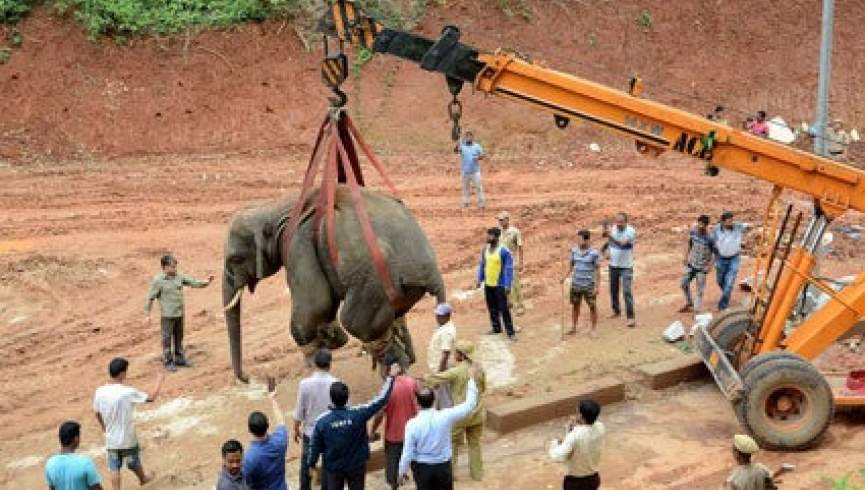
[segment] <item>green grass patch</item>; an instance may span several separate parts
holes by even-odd
[[[47,2],[52,12],[61,15],[74,11],[74,18],[81,23],[92,37],[108,36],[123,39],[134,36],[171,34],[194,28],[223,27],[246,22],[260,22],[268,19],[283,18],[296,20],[300,30],[311,32],[324,11],[324,2],[320,0],[0,0],[0,24],[15,24],[22,18],[38,3]],[[401,29],[413,29],[426,13],[430,5],[443,5],[445,0],[360,0],[361,8],[388,26]]]

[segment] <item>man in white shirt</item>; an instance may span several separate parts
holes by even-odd
[[[712,239],[714,244],[716,279],[722,293],[717,310],[722,311],[729,307],[732,294],[740,264],[740,256],[744,237],[748,230],[747,224],[733,222],[734,214],[726,210],[721,216],[720,222],[712,232]]]
[[[453,475],[451,462],[452,452],[451,428],[472,412],[478,402],[478,388],[474,380],[478,373],[477,368],[473,365],[469,371],[471,378],[468,383],[466,401],[456,407],[440,410],[434,409],[435,395],[429,388],[423,388],[416,394],[420,412],[406,424],[403,450],[399,464],[400,481],[406,483],[410,466],[418,490],[453,490]]]
[[[564,479],[563,490],[595,490],[600,487],[599,466],[605,435],[605,428],[603,423],[597,421],[601,409],[599,404],[592,400],[582,400],[579,405],[577,420],[569,424],[568,430],[564,440],[555,440],[550,442],[549,455],[553,460],[567,464],[567,473]]]
[[[114,358],[109,365],[109,372],[112,382],[98,388],[95,393],[93,405],[96,417],[105,435],[108,465],[111,476],[112,489],[117,490],[122,489],[122,477],[120,472],[125,459],[128,468],[136,474],[141,486],[153,480],[154,476],[146,474],[140,460],[139,447],[134,424],[134,404],[156,401],[164,379],[164,372],[158,375],[156,385],[150,395],[122,383],[127,376],[128,362],[125,358]]]
[[[451,319],[453,308],[447,303],[441,303],[436,306],[434,311],[438,327],[433,332],[429,345],[427,359],[429,368],[432,373],[442,372],[448,369],[452,364],[450,360],[456,340],[456,329]],[[436,409],[450,408],[453,404],[449,383],[441,383],[435,387]]]
[[[330,350],[323,348],[316,352],[313,359],[316,369],[311,375],[300,382],[297,397],[297,404],[293,415],[294,421],[294,440],[296,444],[302,444],[302,455],[300,459],[300,473],[299,478],[300,490],[310,490],[312,481],[310,469],[308,465],[308,455],[316,419],[330,408],[331,403],[330,394],[331,385],[339,379],[330,374],[332,359],[332,354]]]
[[[619,293],[621,287],[628,327],[632,328],[636,327],[632,286],[633,282],[634,256],[634,246],[637,235],[635,228],[629,224],[627,214],[620,212],[616,215],[614,226],[610,229],[605,223],[602,234],[607,241],[603,249],[608,254],[609,262],[609,278],[611,298],[611,305],[613,312],[611,318],[617,318],[621,316],[621,311]]]

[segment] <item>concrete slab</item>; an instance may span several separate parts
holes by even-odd
[[[534,396],[498,405],[487,409],[486,426],[491,429],[501,434],[506,433],[535,424],[574,414],[576,405],[579,400],[592,398],[602,404],[608,404],[622,401],[625,396],[625,386],[621,381],[610,377],[604,377],[566,391],[556,392],[540,396]]]
[[[696,355],[690,355],[656,363],[641,366],[638,370],[641,374],[647,378],[647,382],[649,387],[656,390],[667,388],[683,382],[697,380],[709,376],[709,372],[700,358]]]

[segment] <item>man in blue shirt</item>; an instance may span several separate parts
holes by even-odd
[[[485,204],[485,200],[481,178],[479,161],[485,158],[484,151],[481,145],[474,141],[472,132],[467,131],[464,136],[463,140],[456,145],[455,152],[460,155],[461,165],[462,201],[463,208],[469,207],[471,194],[470,189],[472,184],[476,187],[478,208],[484,208]]]
[[[45,468],[45,476],[48,487],[52,490],[102,490],[101,479],[92,460],[88,456],[75,454],[80,442],[80,424],[74,421],[66,421],[59,427],[59,437],[61,445],[60,453],[49,458]]]
[[[288,490],[285,478],[285,457],[288,445],[288,435],[285,423],[285,416],[276,399],[276,394],[275,390],[269,393],[272,405],[276,427],[272,433],[268,434],[269,423],[266,415],[259,411],[251,412],[248,421],[248,427],[254,438],[251,442],[243,460],[243,472],[245,481],[249,490]]]
[[[609,275],[611,298],[611,305],[613,312],[612,318],[617,318],[621,316],[619,292],[621,288],[626,310],[627,326],[631,328],[636,327],[634,308],[634,302],[632,290],[634,257],[633,252],[636,235],[634,227],[628,224],[628,218],[625,213],[621,212],[616,215],[615,224],[611,230],[604,225],[603,236],[609,240],[606,246],[609,256]]]
[[[726,210],[721,216],[720,224],[713,231],[712,236],[716,259],[715,265],[717,283],[722,292],[718,307],[719,311],[725,310],[729,305],[734,285],[740,264],[741,243],[748,228],[743,224],[733,222],[734,213]]]
[[[584,229],[578,232],[579,239],[578,246],[571,249],[570,264],[572,272],[570,294],[570,301],[572,305],[572,327],[568,334],[576,334],[582,299],[589,306],[591,326],[589,332],[590,337],[596,337],[597,316],[596,299],[600,281],[600,254],[590,245],[590,230]]]
[[[363,490],[365,485],[366,466],[370,456],[367,422],[385,407],[393,389],[395,377],[401,373],[399,364],[394,363],[389,366],[388,376],[378,395],[366,404],[348,407],[349,387],[340,381],[332,383],[330,389],[332,408],[317,418],[310,447],[309,458],[309,467],[315,467],[320,456],[323,456],[324,479],[328,490],[343,490],[347,484],[350,490]]]
[[[504,246],[500,244],[501,229],[496,227],[487,229],[487,243],[482,250],[477,277],[477,288],[484,286],[485,299],[491,322],[491,329],[487,334],[494,335],[501,333],[501,323],[503,320],[506,333],[510,339],[515,342],[516,338],[508,303],[507,296],[512,284],[513,272],[513,260],[510,251]]]

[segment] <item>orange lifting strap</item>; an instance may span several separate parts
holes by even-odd
[[[347,184],[351,192],[353,207],[357,215],[370,256],[391,306],[399,312],[403,296],[395,288],[383,254],[378,244],[360,189],[365,185],[355,145],[359,146],[380,175],[388,190],[395,198],[399,199],[397,191],[385,172],[383,167],[359,133],[348,115],[340,108],[331,109],[320,127],[303,182],[300,195],[293,208],[280,242],[280,250],[283,264],[288,264],[290,242],[302,217],[304,204],[312,191],[320,165],[324,166],[322,179],[314,216],[314,235],[317,241],[321,220],[325,219],[325,232],[330,258],[336,269],[338,265],[338,253],[335,229],[335,196],[337,184]]]

